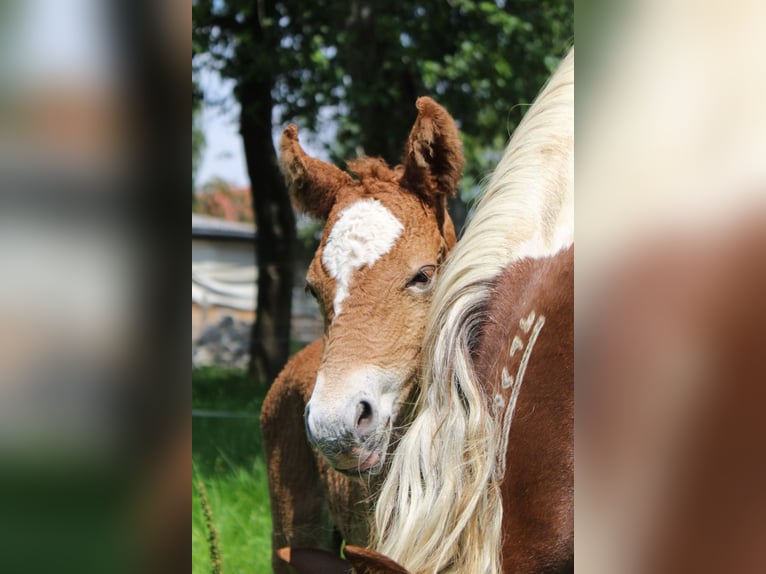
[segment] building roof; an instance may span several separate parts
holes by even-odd
[[[192,238],[203,238],[252,241],[256,238],[256,230],[254,224],[239,222],[234,222],[205,215],[192,213]]]

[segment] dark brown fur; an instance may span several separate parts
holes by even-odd
[[[487,319],[476,352],[476,370],[490,397],[501,391],[501,374],[504,368],[511,374],[517,373],[522,351],[509,355],[512,340],[516,334],[526,343],[528,337],[518,324],[534,310],[537,317],[544,315],[545,321],[530,355],[511,425],[507,451],[505,479],[501,487],[503,499],[503,572],[515,573],[565,572],[573,570],[574,516],[574,447],[573,246],[553,257],[544,259],[526,259],[513,263],[497,278],[486,313]]]

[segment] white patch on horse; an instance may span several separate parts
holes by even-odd
[[[508,401],[508,409],[506,412],[506,419],[503,426],[507,426],[505,437],[510,427],[511,417],[513,417],[513,412],[516,407],[516,403],[527,366],[539,334],[545,323],[545,317],[541,314],[537,319],[524,349],[524,353],[521,357],[521,361],[515,377],[504,368],[500,376],[501,381],[500,386],[505,390],[511,388],[511,395]],[[529,330],[531,322],[535,317],[535,313],[533,310],[525,319],[519,320],[519,325],[525,332]],[[518,336],[514,336],[509,355],[512,356],[516,349],[514,348],[517,344],[522,345],[521,341]]]
[[[545,316],[539,315],[534,325],[526,345],[515,377],[509,374],[505,368],[501,373],[501,386],[503,390],[511,389],[507,407],[503,416],[503,426],[500,454],[496,471],[496,477],[504,477],[505,469],[505,456],[511,423],[527,365],[538,336],[545,322]],[[527,317],[519,322],[520,328],[526,333],[529,329],[532,321],[536,314],[534,310]],[[518,336],[514,336],[509,354],[510,357],[523,345]],[[499,404],[496,395],[494,405],[497,410]]]
[[[512,357],[515,353],[517,351],[522,349],[523,348],[523,344],[520,338],[516,335],[515,335],[512,341],[511,348],[510,346],[509,356]]]
[[[525,334],[528,332],[535,318],[535,312],[533,309],[526,318],[520,319],[519,324],[520,327]]]
[[[512,386],[514,382],[514,378],[510,375],[505,367],[504,367],[501,374],[501,386],[504,390]]]
[[[359,200],[343,210],[331,231],[323,250],[322,261],[329,275],[335,279],[337,284],[333,305],[335,316],[340,315],[342,303],[348,295],[353,272],[365,266],[372,267],[377,260],[391,250],[404,228],[400,221],[376,199]]]
[[[534,326],[520,363],[517,373],[517,384],[520,385],[523,379],[528,361],[537,338],[541,329],[545,322],[545,317],[540,314]],[[534,317],[534,310],[530,316]]]

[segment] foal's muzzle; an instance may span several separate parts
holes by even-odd
[[[380,421],[379,410],[372,398],[366,397],[349,401],[339,412],[327,413],[310,402],[306,407],[304,415],[307,437],[311,445],[323,455],[333,467],[344,472],[355,473],[368,471],[375,468],[382,460],[383,455],[380,451]]]

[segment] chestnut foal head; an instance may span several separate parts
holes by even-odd
[[[455,191],[464,167],[462,149],[455,123],[446,110],[425,96],[417,101],[418,116],[407,141],[402,165],[390,168],[380,159],[362,157],[347,163],[355,178],[334,166],[308,156],[300,146],[296,126],[287,126],[280,143],[281,162],[291,193],[301,210],[326,220],[324,232],[305,279],[308,291],[317,299],[325,320],[323,358],[305,415],[308,438],[336,469],[349,473],[377,472],[382,468],[394,425],[418,370],[424,329],[436,270],[457,239],[446,209],[446,198]]]

